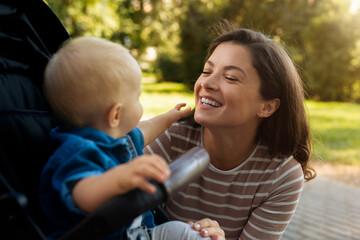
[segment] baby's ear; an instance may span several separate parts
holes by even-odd
[[[120,123],[120,120],[122,108],[122,104],[120,103],[115,103],[110,109],[107,116],[107,121],[109,125],[111,128],[118,127]]]

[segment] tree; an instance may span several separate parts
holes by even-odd
[[[131,50],[140,63],[144,61],[145,52],[150,46],[157,49],[157,61],[152,69],[159,74],[161,80],[184,82],[191,88],[202,70],[207,49],[212,39],[212,35],[209,27],[219,19],[227,19],[235,23],[240,27],[251,28],[262,32],[286,48],[298,66],[303,79],[309,89],[310,97],[322,100],[335,100],[360,101],[360,39],[360,11],[353,8],[349,11],[351,4],[358,0],[219,0],[81,0],[74,1],[63,0],[49,0],[50,6],[63,23],[71,36],[91,35],[105,38],[121,43]]]
[[[210,19],[207,14],[207,5],[201,1],[193,1],[189,0],[183,16],[180,21],[180,35],[181,43],[180,41],[181,57],[181,65],[183,82],[192,89],[195,81],[201,73],[204,64],[204,60],[207,52],[207,49],[211,41],[209,31],[208,31],[210,24]]]
[[[360,101],[360,62],[358,53],[360,52],[360,24],[360,11],[356,14],[349,14],[351,0],[300,0],[296,1],[284,0],[271,1],[267,0],[225,0],[221,2],[214,1],[210,4],[206,1],[196,0],[198,1],[182,1],[186,6],[183,17],[180,22],[180,29],[183,72],[184,81],[192,85],[201,70],[206,49],[210,41],[208,27],[216,19],[212,16],[228,19],[242,27],[252,28],[263,32],[285,47],[298,66],[303,79],[309,90],[310,97],[326,101],[332,100],[339,101]]]
[[[360,63],[353,60],[357,57],[353,54],[359,47],[357,44],[360,38],[359,31],[360,26],[358,16],[349,14],[350,1],[334,1],[323,1],[319,7],[322,9],[322,14],[314,17],[302,34],[303,41],[305,42],[304,46],[307,78],[309,82],[311,96],[316,99],[327,101],[355,101],[360,99],[353,94],[353,88],[359,80]]]

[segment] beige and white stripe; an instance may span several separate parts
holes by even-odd
[[[190,184],[182,191],[170,198],[166,204],[166,210],[172,219],[184,221],[195,221],[207,217],[217,221],[226,234],[226,239],[280,239],[286,227],[289,223],[294,213],[300,197],[304,180],[301,166],[292,156],[271,158],[268,152],[267,147],[259,143],[249,158],[236,168],[228,171],[222,171],[211,165],[196,181]],[[202,127],[195,128],[187,125],[176,123],[155,141],[144,149],[145,153],[158,154],[162,156],[169,162],[173,161],[177,156],[198,145],[202,145]]]

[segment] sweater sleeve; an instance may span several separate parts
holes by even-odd
[[[263,202],[262,202],[252,211],[239,239],[280,239],[295,212],[302,190],[304,181],[302,169],[300,165],[293,157],[289,157],[281,166],[274,178],[273,183],[268,195]]]
[[[201,129],[190,126],[177,123],[175,123],[161,135],[152,143],[146,146],[144,150],[144,154],[157,154],[161,156],[169,163],[176,159],[179,155],[183,154],[192,148],[196,146],[201,145]]]
[[[164,133],[157,138],[156,137],[155,141],[146,146],[145,145],[144,151],[143,149],[144,154],[155,154],[159,155],[165,159],[168,163],[172,162],[171,151],[171,136],[169,130],[166,130]]]

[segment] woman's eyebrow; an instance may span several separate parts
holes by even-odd
[[[212,61],[208,60],[207,59],[206,63],[213,67],[214,65],[214,63]]]
[[[245,71],[241,68],[237,66],[231,65],[227,65],[229,66],[225,66],[224,69],[227,70],[235,70],[240,71],[247,79],[247,75]],[[215,64],[212,61],[208,60],[207,59],[206,64],[209,64],[210,66],[214,67]]]
[[[230,66],[225,66],[225,68],[223,69],[228,70],[235,70],[240,71],[246,78],[247,76],[247,75],[245,71],[241,68],[237,66],[229,65]]]

